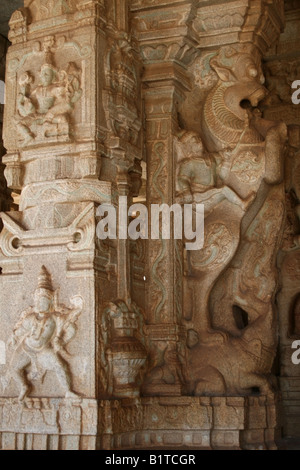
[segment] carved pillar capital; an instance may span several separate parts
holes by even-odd
[[[259,0],[254,2],[251,0],[236,0],[231,2],[224,7],[224,3],[211,5],[206,2],[199,2],[192,24],[192,29],[199,45],[202,51],[206,49],[216,48],[227,45],[250,43],[258,48],[261,53],[265,53],[278,38],[284,27],[284,0]]]

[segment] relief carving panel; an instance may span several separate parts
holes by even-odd
[[[67,361],[64,357],[67,352],[66,347],[76,335],[77,330],[76,323],[78,317],[81,313],[83,302],[81,297],[72,297],[73,308],[67,308],[59,303],[57,297],[58,293],[53,291],[50,274],[43,265],[39,277],[38,286],[34,294],[34,306],[22,312],[18,321],[14,328],[13,333],[7,344],[11,357],[6,375],[2,378],[3,392],[13,379],[20,388],[19,401],[23,401],[29,395],[35,380],[42,380],[48,371],[54,371],[67,399],[79,397],[72,391],[72,378]]]
[[[283,249],[287,254],[281,269],[295,286],[300,278],[299,243],[299,148],[294,127],[289,129],[289,148],[287,126],[281,122],[280,111],[288,103],[290,82],[300,71],[296,58],[285,61],[283,71],[278,60],[265,61],[266,81],[262,69],[262,56],[275,42],[283,25],[283,0],[233,0],[229,2],[133,0],[25,0],[24,7],[13,14],[10,24],[4,135],[7,152],[5,176],[10,187],[21,193],[19,211],[1,214],[4,226],[0,238],[1,291],[6,292],[0,303],[0,316],[3,327],[0,332],[0,447],[33,447],[82,448],[132,448],[151,447],[244,448],[275,447],[276,415],[276,384],[271,372],[277,348],[275,297],[279,287],[276,258],[284,235]],[[194,216],[197,204],[204,204],[204,248],[188,252],[184,240],[164,240],[161,232],[155,240],[98,240],[96,236],[97,208],[102,203],[117,205],[120,194],[131,200],[140,196],[142,159],[147,167],[147,204],[190,204]],[[297,336],[300,330],[298,289],[292,306],[293,324],[290,333]],[[284,186],[284,154],[290,171],[289,185]],[[293,109],[292,125],[299,112]],[[70,299],[67,307],[58,298]]]
[[[282,236],[285,205],[283,183],[283,150],[288,136],[285,124],[264,120],[256,107],[266,94],[259,57],[245,48],[226,47],[208,57],[210,68],[205,74],[212,77],[205,85],[211,87],[204,100],[202,115],[201,137],[195,132],[187,132],[177,140],[177,197],[180,202],[203,202],[205,207],[205,242],[203,250],[187,253],[187,288],[193,292],[192,321],[187,323],[187,360],[186,377],[189,393],[200,395],[246,394],[257,388],[263,393],[272,393],[273,384],[269,377],[276,350],[276,325],[274,305],[274,294],[277,288],[276,255]]]

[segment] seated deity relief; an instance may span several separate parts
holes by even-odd
[[[66,70],[59,71],[54,64],[50,53],[47,53],[45,62],[40,69],[38,85],[34,87],[35,77],[28,71],[22,74],[19,79],[19,91],[17,99],[17,106],[18,116],[16,119],[16,124],[22,147],[44,143],[48,143],[54,141],[69,141],[71,137],[70,128],[70,117],[75,105],[80,99],[82,95],[81,82],[81,71],[74,62],[70,62]]]
[[[77,394],[72,391],[72,378],[68,363],[63,356],[67,353],[66,347],[74,338],[77,332],[76,322],[83,308],[83,302],[81,296],[76,296],[71,299],[72,308],[68,308],[58,303],[57,294],[52,287],[51,276],[43,265],[38,280],[38,286],[34,294],[34,306],[22,312],[7,346],[11,351],[11,358],[6,375],[1,378],[4,392],[13,378],[19,389],[19,401],[23,401],[28,396],[34,387],[33,382],[38,380],[42,382],[47,372],[52,370],[55,374],[66,398],[78,398]]]

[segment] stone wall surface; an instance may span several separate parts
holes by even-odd
[[[3,146],[2,135],[3,124],[4,104],[4,100],[5,96],[3,96],[0,103],[0,137],[1,135],[0,143],[0,160],[1,158],[0,167],[0,202],[1,210],[9,210],[12,203],[12,199],[10,195],[10,192],[7,187],[7,183],[4,176],[4,166],[2,162],[2,158],[5,153],[5,150]],[[0,36],[0,80],[5,83],[5,74],[6,56],[9,43],[4,36]],[[4,84],[2,89],[5,93],[5,86]]]
[[[277,297],[280,342],[279,355],[279,372],[283,401],[283,418],[284,434],[290,437],[299,438],[300,413],[299,402],[299,366],[291,361],[292,348],[295,341],[299,340],[298,316],[299,294],[299,270],[298,266],[299,252],[299,186],[298,177],[300,138],[300,123],[298,105],[292,103],[290,90],[294,82],[299,79],[300,58],[298,45],[299,35],[300,8],[297,2],[286,2],[286,25],[278,44],[271,49],[265,59],[265,73],[270,94],[263,104],[265,115],[270,119],[282,119],[288,126],[288,144],[285,151],[285,174],[286,210],[287,214],[282,245],[278,257],[278,266],[280,270],[280,290]]]
[[[300,402],[297,367],[291,363],[291,339],[298,339],[298,215],[297,158],[300,142],[298,107],[291,102],[293,80],[297,79],[299,7],[283,0],[179,1],[135,0],[24,0],[24,6],[13,13],[9,23],[9,47],[6,56],[6,101],[3,124],[5,177],[9,189],[21,195],[18,210],[9,210],[10,203],[2,208],[3,229],[0,235],[0,448],[5,449],[276,449],[282,431],[296,437]],[[127,216],[128,206],[141,199],[146,166],[146,207],[150,215],[153,205],[173,206],[181,215],[188,206],[195,220],[204,204],[204,242],[201,249],[189,250],[189,236],[164,238],[162,226],[154,236],[130,240],[123,229],[143,211],[139,205]],[[109,210],[122,215],[126,197],[125,217],[116,224],[118,237],[99,237],[99,221]]]

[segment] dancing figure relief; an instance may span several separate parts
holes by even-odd
[[[13,379],[19,388],[19,401],[23,401],[30,393],[34,386],[35,381],[43,381],[48,371],[54,372],[66,398],[77,398],[78,396],[72,389],[72,377],[68,363],[65,358],[68,354],[66,347],[75,338],[77,331],[76,323],[83,307],[83,302],[81,296],[76,296],[71,299],[72,308],[68,308],[58,303],[57,294],[52,287],[51,276],[43,265],[38,280],[38,286],[34,294],[34,305],[21,313],[20,317],[14,328],[13,333],[7,345],[11,352],[11,358],[6,375],[2,377],[2,383],[4,390],[8,387]]]

